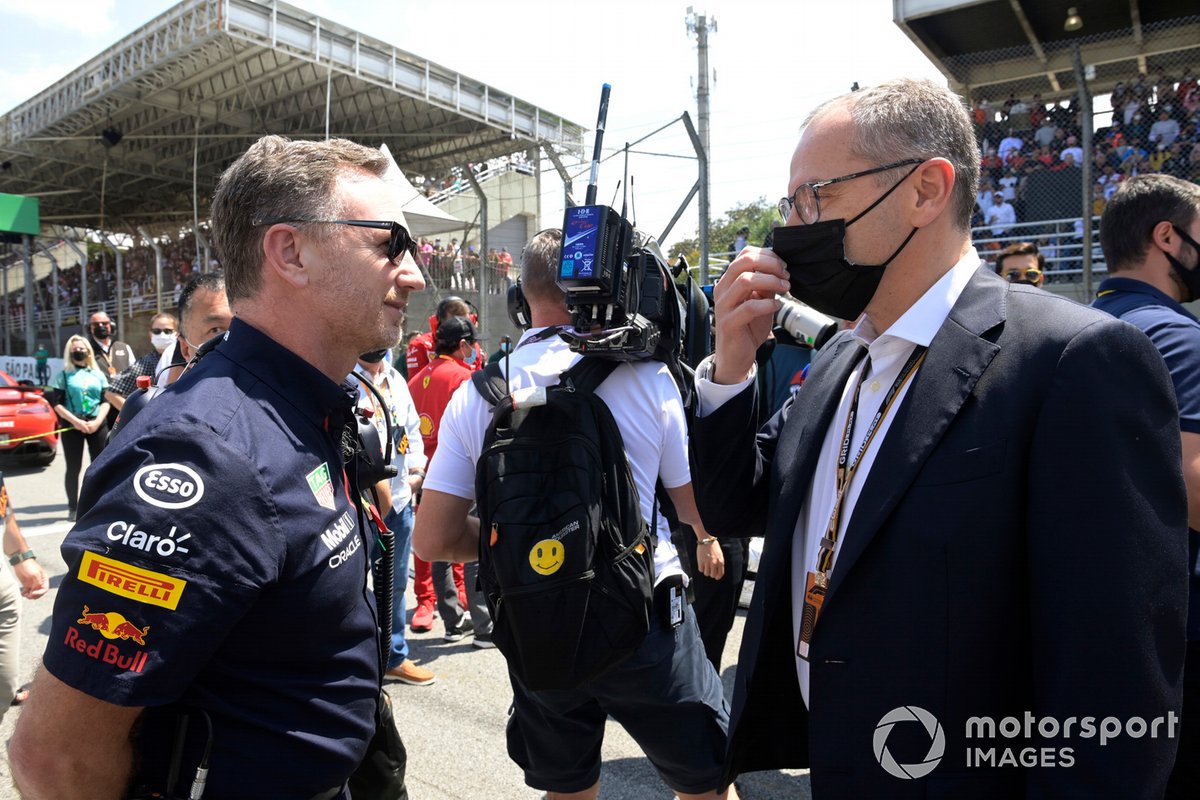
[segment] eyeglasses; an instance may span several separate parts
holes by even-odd
[[[174,334],[175,330],[172,328],[155,328],[151,327],[151,333],[156,335],[167,334]]]
[[[910,158],[862,171],[826,180],[800,184],[790,197],[782,197],[778,204],[778,212],[786,224],[794,207],[802,223],[807,225],[814,224],[820,220],[820,206],[817,190],[823,187],[886,171],[902,166],[923,163],[925,159]]]
[[[366,220],[325,220],[307,219],[269,218],[253,222],[254,227],[278,224],[333,224],[391,231],[387,248],[387,260],[394,262],[402,253],[407,252],[416,260],[418,256],[418,250],[415,242],[405,227],[394,221]]]
[[[1024,270],[1011,270],[1004,273],[1003,277],[1010,282],[1015,282],[1021,280],[1032,282],[1036,282],[1040,278],[1042,274],[1041,270],[1034,268],[1029,268]]]

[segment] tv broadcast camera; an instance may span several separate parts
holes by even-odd
[[[597,177],[611,85],[603,85],[589,185],[584,205],[568,207],[564,215],[562,250],[557,279],[571,314],[572,326],[559,332],[573,351],[586,355],[621,361],[653,359],[671,362],[679,357],[686,321],[707,319],[707,310],[692,307],[702,295],[689,289],[682,295],[656,239],[636,229],[623,212],[596,203]]]

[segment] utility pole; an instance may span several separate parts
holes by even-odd
[[[709,282],[709,221],[710,217],[709,196],[710,178],[709,174],[710,154],[709,123],[710,119],[709,106],[708,32],[717,30],[716,20],[693,12],[693,8],[689,5],[685,22],[689,35],[693,34],[697,37],[698,51],[698,69],[697,102],[699,135],[702,151],[699,155],[699,171],[700,175],[699,204],[700,284],[706,286]]]

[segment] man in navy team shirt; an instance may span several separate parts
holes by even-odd
[[[344,429],[352,424],[353,391],[341,384],[361,353],[398,344],[409,291],[423,289],[397,191],[382,178],[390,162],[377,152],[344,140],[300,143],[267,135],[223,174],[213,202],[213,229],[235,318],[222,342],[132,420],[90,470],[81,499],[79,521],[62,546],[67,572],[58,594],[43,666],[10,747],[14,780],[25,798],[115,797],[172,789],[168,775],[178,773],[172,796],[182,796],[206,767],[209,797],[347,798],[346,783],[375,731],[381,656],[374,600],[367,586],[369,545],[353,465],[344,465]]]

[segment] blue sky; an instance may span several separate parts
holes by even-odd
[[[612,0],[589,4],[542,0],[505,4],[484,0],[298,1],[293,4],[376,37],[592,128],[595,122],[601,84],[612,83],[605,150],[639,138],[689,110],[695,120],[696,45],[684,26],[688,2]],[[943,78],[892,21],[892,0],[801,0],[789,3],[764,0],[716,0],[693,8],[717,20],[717,30],[709,36],[709,61],[716,78],[711,90],[712,212],[715,218],[735,204],[784,194],[788,163],[802,119],[812,106],[858,82],[863,86],[899,76]],[[6,55],[0,66],[0,113],[9,110],[173,5],[166,0],[57,0],[7,3],[0,12]],[[639,225],[656,234],[664,226],[696,178],[694,161],[664,156],[631,158]],[[640,149],[683,156],[692,153],[684,128],[678,124],[640,145]],[[602,168],[599,197],[610,201],[622,171],[619,158]],[[561,188],[551,188],[543,198],[543,224],[553,224],[560,213]],[[669,240],[696,232],[695,200]]]

